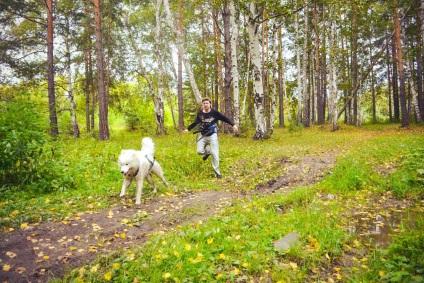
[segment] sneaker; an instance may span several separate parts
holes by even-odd
[[[202,158],[204,161],[207,160],[210,155],[211,154],[205,154]]]
[[[222,175],[216,173],[216,177],[217,179],[221,179],[222,177]]]

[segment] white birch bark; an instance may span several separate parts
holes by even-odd
[[[406,72],[408,74],[407,77],[411,87],[410,86],[412,99],[412,104],[414,108],[416,120],[417,123],[423,122],[421,120],[421,113],[419,108],[418,99],[418,94],[413,77],[413,70],[411,69],[411,65],[409,60],[405,55],[405,62],[404,60]]]
[[[270,122],[269,129],[272,134],[272,131],[273,133],[276,114],[276,108],[277,104],[276,100],[277,92],[278,74],[277,65],[278,56],[277,47],[277,36],[278,30],[275,23],[272,26],[272,45],[271,68],[271,80],[270,91],[271,89],[270,98],[271,102],[270,109]]]
[[[338,56],[336,56],[337,52],[336,35],[336,24],[334,20],[331,23],[329,38],[330,54],[329,58],[330,58],[330,82],[329,105],[329,113],[330,119],[332,126],[332,131],[336,131],[338,128],[338,110],[337,103],[338,95],[337,76],[338,72],[337,65],[337,60]]]
[[[303,96],[302,81],[302,73],[300,61],[300,41],[299,28],[299,24],[298,13],[296,13],[295,18],[295,23],[296,43],[296,57],[297,77],[297,89],[298,107],[297,124],[300,124],[302,121],[302,100]],[[294,9],[297,10],[297,7]]]
[[[76,109],[76,104],[74,99],[73,88],[72,76],[71,61],[71,53],[69,43],[69,20],[67,17],[66,22],[66,29],[65,46],[66,50],[67,68],[67,75],[68,81],[67,85],[68,89],[67,91],[69,100],[71,105],[70,112],[73,130],[73,134],[75,137],[79,137],[80,135],[79,127],[77,122]]]
[[[308,12],[307,1],[304,1],[305,8],[304,9],[304,39],[303,52],[303,56],[302,61],[303,59],[302,71],[303,85],[304,85],[302,89],[303,93],[302,95],[303,97],[303,106],[304,104],[303,111],[304,115],[303,120],[305,122],[305,126],[309,126],[309,121],[306,120],[311,118],[310,117],[310,102],[311,101],[307,102],[308,96],[308,90],[307,86],[308,82],[307,65],[308,61],[308,36],[309,38],[308,29]]]
[[[268,138],[267,132],[266,121],[264,113],[264,94],[262,76],[262,66],[260,49],[260,45],[258,33],[259,26],[258,19],[259,17],[256,12],[256,4],[253,2],[249,3],[247,8],[249,13],[248,22],[248,31],[250,50],[250,54],[252,62],[253,84],[255,118],[256,128],[254,139],[263,139]]]
[[[239,32],[238,28],[239,22],[236,16],[236,11],[233,0],[232,2],[231,0],[229,5],[230,11],[230,20],[232,32],[231,37],[231,48],[232,66],[231,71],[233,87],[234,115],[233,119],[236,125],[240,125],[240,103],[239,82],[238,61],[237,62],[238,54],[237,49]]]
[[[169,7],[169,3],[168,0],[164,0],[164,5],[166,16],[166,20],[168,25],[175,34],[177,39],[177,44],[180,49],[182,52],[182,58],[184,66],[186,71],[197,103],[201,104],[202,102],[202,97],[200,93],[196,82],[194,76],[192,69],[185,50],[184,45],[184,39],[182,34],[176,27],[172,18],[172,15]]]
[[[125,23],[127,28],[128,36],[132,47],[136,55],[138,62],[138,73],[146,80],[149,90],[151,96],[154,103],[155,115],[155,121],[157,128],[157,133],[161,127],[160,121],[157,119],[157,115],[160,111],[156,110],[159,109],[159,105],[157,97],[151,80],[148,74],[144,65],[142,54],[138,46],[137,45],[132,33],[129,20],[130,18],[130,13],[131,9],[129,9],[125,19]]]
[[[155,47],[154,52],[158,66],[158,77],[157,82],[158,86],[156,99],[154,105],[155,119],[157,126],[157,134],[159,135],[166,134],[164,122],[164,106],[163,85],[162,80],[164,75],[163,64],[163,57],[161,50],[161,16],[160,9],[162,5],[162,0],[157,0],[155,11],[156,26],[154,39],[155,41]]]

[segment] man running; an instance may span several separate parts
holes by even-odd
[[[201,136],[197,140],[197,154],[203,155],[203,160],[206,160],[212,154],[212,166],[215,172],[217,178],[222,178],[219,168],[219,148],[217,132],[217,125],[216,125],[219,120],[229,124],[233,127],[234,131],[238,132],[238,128],[236,124],[217,110],[211,108],[211,102],[210,98],[206,97],[202,99],[202,110],[198,111],[196,119],[188,128],[183,130],[183,133],[186,133],[192,129],[197,125],[200,124],[200,130]],[[207,148],[207,145],[210,145],[210,148]]]

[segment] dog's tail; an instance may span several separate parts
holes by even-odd
[[[154,155],[154,144],[153,140],[150,137],[146,137],[142,139],[142,152],[143,150],[146,154],[153,155]]]

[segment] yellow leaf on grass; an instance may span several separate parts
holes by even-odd
[[[336,267],[332,268],[337,272],[339,272],[341,269],[342,268]]]
[[[382,277],[385,275],[385,271],[384,270],[380,270],[379,272],[379,276]]]
[[[72,246],[70,248],[71,251],[77,250],[77,248]]]
[[[28,227],[28,223],[22,223],[20,226],[21,229],[24,229]]]
[[[295,270],[295,268],[296,270],[298,266],[297,265],[295,262],[291,262],[289,263],[291,267],[291,268]]]
[[[162,277],[166,279],[170,277],[172,275],[168,272],[164,274],[163,275]]]
[[[326,252],[325,256],[329,261],[330,259],[330,258],[328,254]]]
[[[207,241],[208,245],[209,244],[213,243],[213,239],[211,238],[210,237]]]
[[[121,238],[125,239],[126,237],[126,233],[121,233],[120,236]]]
[[[95,273],[98,271],[99,265],[98,263],[97,265],[96,265],[92,267],[91,266],[90,272]]]
[[[112,272],[111,271],[109,272],[105,274],[104,273],[104,277],[106,281],[110,281],[112,278]]]
[[[3,271],[9,271],[11,267],[9,264],[5,264],[3,267]]]
[[[219,255],[220,259],[224,259],[225,260],[226,259],[226,255],[222,253]]]
[[[190,244],[186,244],[185,247],[186,250],[191,250],[191,245]]]
[[[116,263],[113,263],[113,268],[116,269],[120,267],[121,265],[122,264],[118,262],[114,262]]]
[[[110,210],[107,217],[110,218],[112,218],[114,214],[113,211]]]

